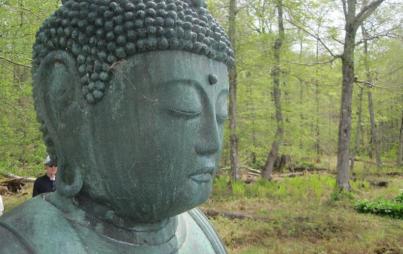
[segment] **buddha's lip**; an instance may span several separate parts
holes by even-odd
[[[198,171],[189,175],[190,179],[198,183],[202,183],[209,182],[212,178],[212,177],[215,167],[205,167]]]

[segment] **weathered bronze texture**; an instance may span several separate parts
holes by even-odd
[[[57,191],[34,198],[0,219],[0,253],[77,253],[127,253],[146,254],[171,253],[194,254],[225,253],[225,249],[206,217],[195,207],[206,201],[212,189],[212,182],[218,165],[222,143],[224,122],[227,117],[228,65],[233,64],[233,54],[226,36],[205,8],[203,1],[165,0],[124,0],[118,1],[96,0],[69,0],[46,21],[38,33],[34,51],[34,94],[35,104],[49,154],[58,164]]]

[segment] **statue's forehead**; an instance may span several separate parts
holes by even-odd
[[[227,79],[228,72],[226,64],[211,59],[204,56],[182,51],[158,51],[156,52],[151,52],[135,55],[127,59],[123,64],[123,71],[135,74],[135,78],[142,79],[146,77],[157,82],[161,82],[179,79],[194,79],[192,80],[204,79],[210,75],[215,75],[219,80],[224,81]]]

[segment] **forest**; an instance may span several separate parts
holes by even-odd
[[[215,181],[213,195],[202,208],[217,229],[230,253],[355,253],[394,254],[403,253],[403,19],[403,0],[207,0],[207,5],[213,15],[225,29],[231,40],[236,56],[236,64],[230,71],[229,117],[225,127],[224,145],[219,173]],[[31,71],[32,49],[36,32],[45,19],[62,4],[58,0],[0,0],[0,180],[10,174],[25,177],[33,177],[43,174],[42,163],[46,153],[33,105]],[[17,194],[5,194],[6,210],[28,199],[31,182]]]

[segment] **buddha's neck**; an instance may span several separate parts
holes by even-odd
[[[138,223],[126,218],[119,217],[111,208],[98,203],[91,199],[85,196],[77,196],[72,201],[81,213],[81,216],[74,216],[74,218],[69,218],[72,222],[91,229],[100,235],[116,242],[129,245],[146,245],[150,246],[161,245],[170,241],[175,237],[178,225],[178,216],[152,223]]]

